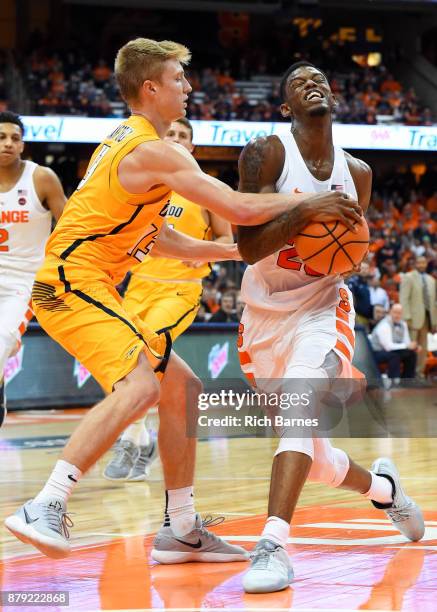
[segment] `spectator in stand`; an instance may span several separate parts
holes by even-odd
[[[421,118],[420,119],[419,124],[423,126],[430,126],[434,125],[435,122],[434,122],[431,109],[427,106],[422,112]]]
[[[211,280],[208,279],[204,281],[203,293],[202,294],[201,303],[205,309],[206,313],[215,313],[219,308],[217,293],[217,291],[214,285]]]
[[[387,373],[393,384],[398,385],[401,379],[413,379],[415,376],[415,372],[418,349],[417,343],[410,339],[407,323],[402,319],[402,308],[401,304],[395,304],[390,308],[390,313],[375,326],[370,336],[370,340],[375,358],[378,364],[387,363],[388,369]]]
[[[423,240],[426,235],[430,240],[432,236],[436,234],[437,230],[437,222],[432,219],[431,214],[425,209],[420,212],[419,217],[419,225],[413,233],[414,237]]]
[[[94,80],[97,86],[103,86],[104,83],[109,80],[112,74],[112,71],[107,64],[105,60],[100,59],[97,64],[93,70],[93,74]]]
[[[416,258],[424,255],[426,250],[425,246],[421,241],[420,237],[414,238],[414,233],[418,231],[417,230],[413,233],[412,242],[409,247],[409,248],[411,252],[414,256]],[[413,263],[414,264],[415,262],[415,258]]]
[[[403,89],[402,88],[401,84],[396,80],[395,81],[394,77],[389,73],[388,72],[384,80],[381,84],[380,89],[381,93],[392,92],[399,92]]]
[[[434,191],[431,196],[427,199],[426,204],[426,208],[429,213],[437,217],[437,191]]]
[[[372,332],[376,325],[387,315],[388,311],[386,311],[382,305],[376,304],[373,309],[373,318],[370,320],[369,325],[369,331]]]
[[[222,295],[220,302],[220,307],[210,319],[210,323],[238,322],[239,320],[235,310],[235,301],[234,294],[229,292]]]
[[[384,244],[379,250],[376,257],[377,264],[379,268],[384,268],[385,263],[389,261],[392,262],[398,259],[398,254],[400,246],[396,235],[391,234],[387,231],[384,237]]]
[[[400,287],[400,298],[404,311],[406,320],[411,336],[422,349],[417,364],[417,374],[421,377],[425,377],[425,364],[427,352],[427,336],[428,332],[435,333],[437,330],[437,283],[434,277],[426,273],[427,267],[427,260],[424,256],[416,258],[416,269],[402,276]]]
[[[390,305],[389,297],[386,291],[382,288],[380,284],[380,280],[376,274],[371,274],[369,269],[368,283],[370,296],[370,302],[374,310],[376,305],[382,306],[384,311],[388,312]]]
[[[353,295],[356,314],[356,323],[364,325],[368,330],[369,322],[373,315],[373,309],[371,303],[368,281],[370,269],[368,262],[362,262],[360,270],[357,274],[352,276],[348,279],[347,283]]]

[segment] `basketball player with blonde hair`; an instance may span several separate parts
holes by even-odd
[[[153,247],[155,254],[185,260],[214,259],[227,245],[230,259],[236,255],[235,246],[199,241],[175,231],[164,223],[171,190],[238,225],[260,225],[297,206],[308,219],[314,215],[314,197],[303,194],[249,194],[236,192],[218,180],[202,172],[192,156],[184,148],[163,139],[172,121],[184,115],[190,87],[182,68],[190,59],[189,49],[177,43],[139,38],[129,42],[119,50],[115,63],[115,72],[121,94],[131,108],[131,116],[122,122],[95,150],[83,179],[67,203],[64,213],[47,245],[45,262],[37,275],[33,290],[33,306],[42,328],[85,366],[109,394],[90,411],[73,432],[42,491],[6,519],[6,526],[20,539],[33,545],[48,556],[63,557],[69,553],[66,503],[79,479],[112,445],[129,424],[145,415],[149,407],[160,404],[159,445],[165,480],[168,522],[157,534],[152,556],[160,562],[209,561],[232,561],[245,559],[245,549],[228,544],[208,531],[194,508],[193,485],[196,440],[186,438],[186,390],[200,391],[200,383],[188,366],[172,352],[170,333],[156,333],[144,322],[124,309],[115,287],[133,264],[143,260]],[[362,210],[356,201],[338,191],[316,197],[318,215],[321,220],[339,219],[352,229]]]
[[[239,228],[238,243],[243,258],[249,265],[243,278],[241,296],[246,305],[240,324],[239,352],[243,370],[260,387],[269,380],[281,379],[281,388],[297,390],[313,398],[308,409],[302,411],[305,417],[313,414],[320,387],[335,392],[334,380],[341,377],[350,378],[355,374],[351,363],[354,349],[354,313],[352,295],[340,275],[322,275],[311,269],[299,259],[292,239],[306,226],[306,220],[291,210],[280,217],[259,227]],[[286,589],[293,578],[293,571],[286,551],[291,519],[303,485],[308,480],[355,491],[362,494],[378,508],[385,510],[394,527],[411,540],[421,540],[424,532],[423,516],[417,504],[404,493],[396,467],[389,458],[378,458],[370,471],[354,463],[343,450],[333,447],[329,440],[307,431],[293,432],[296,437],[287,437],[287,431],[280,430],[280,441],[273,460],[267,519],[260,539],[251,555],[251,567],[242,579],[246,592],[263,593]],[[369,204],[371,191],[371,169],[332,143],[332,113],[335,101],[325,74],[308,62],[298,62],[289,67],[281,82],[281,113],[291,121],[291,131],[282,135],[256,139],[245,148],[240,157],[240,190],[250,193],[283,193],[317,191],[321,198],[326,191],[340,189],[354,195],[365,212]]]

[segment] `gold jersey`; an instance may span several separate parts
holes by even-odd
[[[154,127],[142,116],[132,115],[116,128],[96,149],[90,161],[85,175],[75,191],[68,201],[62,216],[48,242],[46,249],[46,255],[53,254],[63,260],[83,267],[96,268],[106,274],[116,283],[120,282],[128,271],[135,263],[143,260],[153,244],[165,218],[170,194],[169,187],[158,184],[143,194],[132,194],[125,190],[118,179],[118,167],[122,159],[140,144],[159,139]]]
[[[201,207],[177,194],[173,193],[170,199],[166,220],[167,224],[180,232],[201,240],[212,240],[212,235],[211,227],[205,219]],[[136,275],[152,280],[199,280],[210,274],[211,269],[208,263],[198,268],[192,268],[175,259],[160,257],[146,257],[143,262],[135,266],[132,271]]]

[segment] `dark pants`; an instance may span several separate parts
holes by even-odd
[[[403,364],[402,378],[415,378],[415,371],[417,356],[415,351],[408,349],[400,349],[402,350],[384,351],[374,351],[375,358],[378,364],[386,362],[388,365],[388,377],[392,379],[401,377],[401,364]]]

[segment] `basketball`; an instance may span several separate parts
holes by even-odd
[[[358,230],[355,234],[339,221],[321,222],[310,223],[295,237],[294,242],[299,258],[316,272],[327,275],[334,274],[343,274],[352,270],[353,266],[360,263],[368,250],[369,242],[369,230],[366,220],[361,224],[355,223]]]

